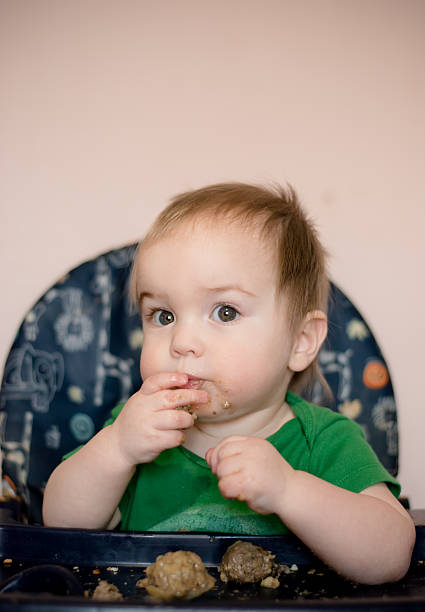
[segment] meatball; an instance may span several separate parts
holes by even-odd
[[[223,556],[219,569],[220,578],[223,582],[234,581],[240,583],[251,583],[259,581],[273,574],[278,567],[274,561],[275,555],[250,542],[238,541],[229,547]]]
[[[146,577],[137,582],[137,586],[144,588],[155,598],[161,600],[168,600],[176,598],[192,599],[199,596],[212,588],[215,584],[215,580],[207,571],[200,557],[195,552],[179,550],[181,551],[169,552],[163,555],[158,556],[155,562],[145,570]]]

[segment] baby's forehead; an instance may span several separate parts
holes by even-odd
[[[206,227],[202,225],[187,226],[179,230],[165,235],[142,248],[137,266],[138,270],[138,279],[140,286],[156,288],[151,293],[160,293],[160,287],[167,286],[170,292],[184,285],[191,296],[215,292],[238,288],[255,295],[270,291],[275,284],[276,276],[274,262],[268,250],[257,236],[239,227],[218,223]]]
[[[176,265],[184,260],[187,270],[199,267],[199,263],[203,262],[208,269],[208,262],[214,262],[215,267],[220,261],[223,270],[239,269],[241,271],[254,267],[257,269],[261,266],[267,276],[270,269],[274,277],[277,270],[277,259],[274,249],[270,248],[270,241],[266,241],[261,232],[261,228],[252,224],[231,222],[225,219],[200,218],[182,222],[166,231],[148,235],[140,245],[136,262],[136,267],[141,274],[149,273],[150,268],[159,260],[167,261],[169,266]]]

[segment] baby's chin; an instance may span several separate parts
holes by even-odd
[[[198,422],[224,422],[232,419],[234,414],[234,410],[230,401],[228,400],[224,400],[220,402],[215,401],[208,404],[197,407],[194,412],[196,412]]]
[[[196,416],[196,420],[200,422],[222,422],[231,420],[235,411],[232,405],[232,401],[229,397],[230,393],[229,389],[224,390],[222,381],[206,379],[197,379],[193,382],[193,378],[188,384],[191,388],[202,389],[206,391],[209,397],[207,404],[193,404],[191,412]]]

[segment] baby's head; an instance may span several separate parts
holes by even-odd
[[[270,250],[276,268],[274,290],[277,296],[286,296],[287,312],[282,312],[282,317],[286,315],[291,333],[295,336],[310,312],[318,311],[327,312],[329,285],[326,267],[326,255],[314,227],[305,214],[292,187],[284,188],[279,186],[265,187],[240,183],[222,183],[183,193],[175,197],[158,217],[139,246],[132,272],[131,287],[131,296],[133,303],[137,303],[140,290],[137,286],[137,273],[138,261],[148,247],[164,238],[174,234],[183,228],[194,227],[201,223],[214,229],[219,224],[229,225],[234,224],[260,237],[260,241]],[[316,358],[304,372],[295,372],[291,382],[291,388],[296,390],[312,382],[318,374]]]

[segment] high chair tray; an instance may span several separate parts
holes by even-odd
[[[410,569],[406,577],[397,583],[374,586],[359,585],[343,579],[325,567],[294,536],[272,536],[268,537],[189,533],[141,533],[49,528],[16,524],[0,525],[0,591],[0,610],[10,612],[87,612],[116,610],[137,611],[145,609],[175,611],[244,610],[342,611],[425,610],[425,526],[417,526],[417,540]],[[144,576],[144,569],[160,554],[181,549],[198,553],[217,582],[214,589],[191,601],[154,602],[143,589],[136,588],[136,581]],[[288,565],[290,573],[280,575],[280,586],[276,589],[267,589],[256,584],[247,586],[221,582],[218,576],[217,567],[226,548],[239,539],[247,540],[275,553],[277,562]],[[118,588],[125,598],[118,602],[99,601],[89,598],[100,580],[106,580]],[[64,579],[69,579],[70,587],[63,588]],[[33,592],[40,589],[49,591],[41,593]]]

